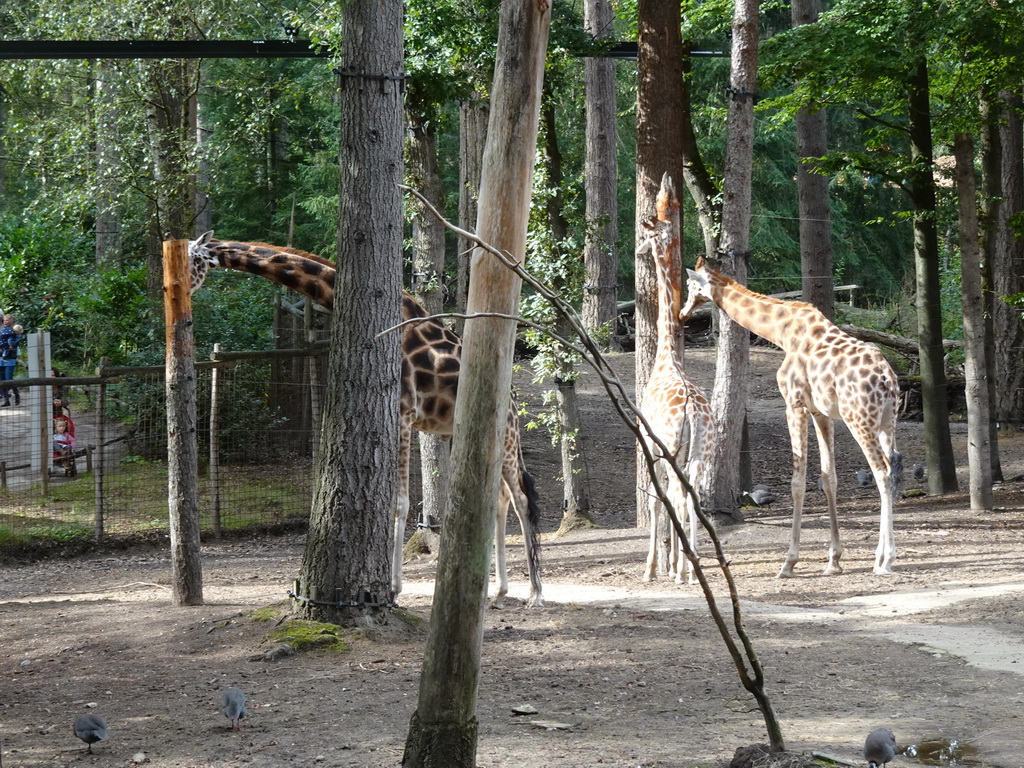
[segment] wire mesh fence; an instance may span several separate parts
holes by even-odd
[[[53,540],[118,536],[168,530],[167,431],[163,368],[102,368],[95,378],[16,380],[20,388],[8,407],[0,407],[0,546],[14,549],[41,537]],[[305,523],[309,514],[319,419],[322,349],[222,354],[209,363],[196,363],[197,434],[201,527],[205,536],[228,530]],[[72,433],[73,446],[59,444],[55,433]]]

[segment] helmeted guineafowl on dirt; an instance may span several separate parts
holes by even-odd
[[[221,700],[221,706],[223,714],[231,721],[231,727],[236,730],[240,730],[239,721],[246,717],[247,713],[245,692],[236,687],[229,687],[223,692]]]
[[[74,734],[80,739],[87,744],[87,752],[92,753],[92,744],[106,739],[108,735],[108,728],[103,718],[98,715],[92,714],[80,714],[75,718],[73,729]]]
[[[895,738],[893,733],[889,728],[881,727],[872,731],[867,737],[864,749],[864,757],[868,762],[870,768],[879,768],[892,760],[895,755]]]

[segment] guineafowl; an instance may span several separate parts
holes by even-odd
[[[861,469],[856,472],[856,479],[860,486],[868,486],[873,480],[871,472],[866,469]]]
[[[916,481],[921,482],[925,478],[926,474],[926,469],[924,465],[918,464],[914,464],[912,470],[912,476]]]
[[[776,496],[769,491],[756,488],[750,492],[744,491],[739,498],[746,499],[754,505],[759,507],[769,505],[777,500]]]
[[[76,736],[87,744],[87,752],[92,754],[92,744],[106,739],[108,734],[107,725],[101,716],[93,714],[82,714],[77,716],[74,722],[73,731]]]
[[[229,687],[224,692],[221,699],[221,706],[223,713],[231,722],[231,727],[236,730],[240,730],[239,721],[246,717],[247,713],[245,692],[235,687]]]
[[[864,757],[868,762],[870,768],[878,768],[890,762],[895,757],[895,738],[893,733],[889,728],[881,727],[872,731],[867,737],[864,749]]]

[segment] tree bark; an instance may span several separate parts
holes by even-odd
[[[486,137],[489,110],[487,100],[474,96],[460,103],[460,179],[459,202],[459,226],[470,231],[476,226],[482,162]],[[468,295],[470,258],[474,245],[461,237],[458,244],[456,312],[465,312]],[[455,330],[461,337],[464,327],[464,320],[456,320]]]
[[[909,86],[909,126],[911,150],[911,169],[909,173],[909,187],[914,209],[914,247],[920,367],[922,379],[922,401],[929,494],[938,495],[958,490],[949,425],[949,414],[944,367],[939,270],[939,252],[936,225],[936,200],[934,183],[928,71],[926,61],[921,57]]]
[[[412,214],[413,279],[412,292],[429,313],[438,314],[444,311],[443,281],[445,254],[445,227],[416,197],[409,200]],[[422,518],[440,523],[445,516],[450,480],[450,439],[425,432],[418,432],[422,491]],[[432,125],[420,120],[414,115],[408,113],[407,150],[408,166],[406,175],[410,186],[418,190],[439,212],[444,210],[443,192],[438,171],[435,130]],[[436,551],[436,542],[432,542],[431,550]]]
[[[172,572],[172,601],[179,606],[203,604],[203,594],[198,494],[198,462],[196,438],[197,418],[191,300],[188,260],[188,241],[181,239],[164,243],[164,278],[166,333],[166,392],[168,439],[168,499]]]
[[[748,262],[754,127],[753,111],[757,84],[757,67],[759,12],[759,0],[736,0],[732,27],[732,71],[730,80],[727,142],[723,188],[721,259],[723,271],[742,284],[746,283]],[[719,331],[715,383],[712,395],[712,407],[715,421],[712,453],[705,471],[701,494],[709,512],[736,520],[741,519],[738,504],[742,439],[748,391],[747,383],[749,364],[749,332],[719,310]]]
[[[982,218],[981,227],[984,257],[982,267],[986,347],[989,351],[986,355],[986,378],[989,396],[990,462],[993,481],[999,482],[1003,480],[999,449],[999,434],[996,407],[997,398],[993,311],[996,298],[992,288],[992,266],[997,258],[994,251],[998,247],[997,224],[1000,216],[1002,188],[1002,156],[999,122],[1001,118],[1001,100],[992,93],[983,98],[981,106],[983,125],[981,136],[982,180]]]
[[[95,231],[95,262],[98,267],[109,267],[117,263],[121,256],[121,224],[122,218],[120,185],[117,180],[117,173],[121,160],[119,151],[118,116],[116,106],[117,90],[113,81],[115,74],[108,62],[98,62],[95,90],[96,118],[96,165],[97,187]]]
[[[973,141],[971,134],[958,134],[955,144],[958,208],[959,214],[965,358],[966,396],[968,414],[968,453],[971,508],[975,510],[988,510],[992,508],[992,479],[989,444],[989,410],[986,368],[985,326],[981,274],[981,258],[977,212]]]
[[[592,334],[613,323],[617,315],[618,279],[618,263],[616,247],[618,233],[617,212],[617,155],[615,61],[607,57],[588,57],[585,61],[586,105],[585,167],[584,171],[586,234],[584,251],[585,279],[582,312],[584,327]],[[598,39],[607,39],[614,33],[612,4],[608,0],[586,0],[584,7],[584,21],[587,31]],[[609,342],[614,344],[614,327]]]
[[[209,145],[213,130],[206,119],[207,111],[203,109],[203,103],[200,97],[204,88],[200,80],[200,91],[194,99],[195,137],[197,158],[196,163],[196,186],[194,218],[194,228],[197,235],[213,229],[212,202],[206,193],[210,190],[212,167]],[[202,69],[199,76],[202,78]],[[288,245],[293,245],[289,240]]]
[[[686,41],[684,45],[683,58],[683,73],[682,106],[679,116],[682,138],[684,181],[696,208],[707,257],[718,253],[721,219],[721,205],[718,196],[719,191],[704,161],[699,148],[693,123],[692,94],[692,59],[690,55],[693,45],[692,41]]]
[[[466,322],[452,450],[452,505],[443,533],[432,611],[424,657],[417,710],[412,719],[402,764],[419,768],[474,768],[477,731],[476,707],[484,613],[509,394],[515,330],[514,320],[483,316]],[[542,84],[551,6],[523,0],[505,0],[502,4],[490,119],[483,164],[477,233],[483,240],[521,259],[525,251]],[[514,273],[480,248],[473,255],[467,311],[516,313],[521,281]]]
[[[825,109],[809,105],[800,109],[795,119],[797,148],[797,186],[803,299],[821,310],[829,320],[834,319],[833,262],[828,177],[814,172],[818,164],[805,159],[823,157],[827,151],[827,122]],[[794,27],[817,22],[821,11],[821,0],[793,0],[791,7],[792,23]]]
[[[656,214],[654,204],[664,173],[675,179],[683,178],[683,138],[679,118],[683,101],[683,47],[680,30],[681,17],[679,4],[640,0],[637,10],[638,24],[637,125],[636,134],[636,231],[639,245],[640,223]],[[657,341],[656,324],[658,304],[655,272],[651,258],[635,258],[635,337],[635,392],[644,392],[654,362]],[[638,445],[636,471],[636,525],[644,529],[649,524],[648,475],[641,451]]]
[[[401,320],[402,216],[402,61],[403,49],[402,4],[396,0],[351,0],[343,9],[343,53],[339,74],[341,95],[340,206],[336,290],[324,406],[323,423],[309,531],[296,591],[299,610],[307,617],[344,624],[386,622],[392,603],[390,588],[390,517],[396,485],[400,365],[400,334],[377,335]]]

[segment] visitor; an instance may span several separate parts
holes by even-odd
[[[53,420],[54,430],[52,441],[53,445],[53,453],[62,458],[64,458],[74,452],[76,446],[74,436],[70,433],[68,419],[64,418],[56,418]]]
[[[2,383],[13,380],[18,356],[18,346],[20,342],[23,329],[21,325],[15,325],[13,314],[5,314],[3,320],[3,324],[0,328],[0,398],[4,402],[0,403],[0,407],[9,407],[11,389]],[[14,386],[15,405],[20,405],[20,391]]]

